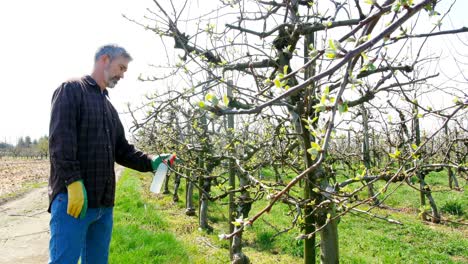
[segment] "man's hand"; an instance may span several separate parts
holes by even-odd
[[[152,167],[153,171],[157,170],[158,166],[163,162],[164,162],[171,167],[176,159],[176,155],[174,154],[160,154],[158,155],[153,157],[152,162]]]
[[[84,218],[86,214],[88,203],[86,190],[82,181],[83,180],[79,180],[72,183],[67,186],[68,192],[68,199],[67,214],[68,214],[76,218],[80,215],[80,219]]]

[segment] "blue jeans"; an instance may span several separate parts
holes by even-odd
[[[108,263],[109,248],[111,237],[113,222],[113,208],[88,208],[86,215],[84,219],[77,219],[67,214],[68,195],[64,192],[56,196],[52,203],[51,210],[50,230],[51,234],[49,249],[49,264],[64,263],[69,264],[77,263],[81,255],[81,264],[96,263]]]

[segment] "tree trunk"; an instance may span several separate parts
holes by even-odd
[[[210,232],[214,229],[208,224],[208,210],[209,200],[206,194],[204,193],[209,193],[211,185],[211,180],[209,179],[205,179],[204,178],[202,187],[203,191],[201,195],[200,204],[200,226],[201,228]]]
[[[174,187],[173,200],[174,202],[178,202],[179,200],[178,194],[178,190],[180,185],[180,179],[181,179],[180,175],[176,174],[175,176],[174,183]]]
[[[193,204],[193,185],[191,176],[191,172],[187,169],[187,176],[190,178],[186,180],[186,207],[185,214],[189,216],[194,216],[195,214],[195,208]]]
[[[277,166],[274,162],[272,165],[272,166],[274,170],[275,174],[275,182],[278,183],[283,183],[283,181],[281,177],[281,175],[278,170],[278,164]]]
[[[208,231],[212,231],[212,229],[208,223],[208,206],[209,200],[207,196],[206,198],[205,192],[209,192],[210,186],[210,180],[204,177],[207,175],[199,175],[199,188],[200,186],[199,195],[199,224],[200,228]],[[207,138],[206,134],[208,129],[207,124],[206,116],[202,114],[201,120],[201,124],[204,130],[204,137]],[[200,155],[199,168],[203,169],[206,167],[205,154],[202,152]],[[205,139],[201,142],[207,142]],[[205,152],[205,148],[204,149]]]
[[[425,190],[424,190],[427,197],[429,201],[429,203],[431,207],[431,214],[432,222],[435,223],[440,223],[441,218],[436,204],[435,201],[432,196],[429,186],[426,186]]]
[[[240,231],[233,237],[231,246],[232,260],[231,264],[246,264],[251,263],[249,259],[242,251],[242,237],[243,231]],[[236,219],[244,219],[248,218],[249,213],[251,209],[252,202],[249,195],[248,191],[242,191],[240,196],[238,197],[237,202]],[[245,175],[239,173],[239,187],[241,188],[245,186],[250,184],[249,178]],[[237,232],[241,226],[234,226],[234,232]]]
[[[420,198],[422,210],[424,210],[426,202],[425,201],[425,197],[427,197],[429,201],[431,207],[432,215],[432,222],[436,223],[440,223],[440,215],[438,209],[434,200],[432,196],[430,188],[425,182],[425,175],[418,169],[416,173],[419,179],[420,183]],[[421,143],[420,131],[420,127],[418,115],[418,110],[416,105],[414,105],[413,110],[413,124],[415,143],[419,147]],[[427,219],[424,211],[422,214],[422,219],[425,220]],[[417,166],[417,160],[415,157],[415,166]]]
[[[228,151],[234,157],[235,151],[233,143],[234,129],[234,116],[230,114],[227,118],[227,135],[230,147]],[[235,206],[234,193],[229,193],[229,210],[228,215],[229,215],[228,219],[229,223],[229,232],[232,233],[235,231],[235,227],[233,223],[235,220],[236,213],[235,210]],[[229,160],[229,186],[231,190],[235,189],[235,175],[234,160]],[[241,241],[241,237],[234,237],[230,239],[230,258],[232,262],[234,259],[234,252],[238,252],[242,250],[237,248],[236,249],[232,248],[236,245],[240,245]],[[232,90],[232,81],[228,80],[227,91],[227,95],[230,99],[233,95]],[[234,240],[240,240],[239,242],[234,243]]]
[[[447,168],[448,180],[450,189],[454,189],[458,190],[459,188],[458,179],[457,181],[456,176],[451,167],[449,167]],[[445,129],[446,140],[446,144],[447,146],[451,146],[450,143],[450,137],[449,133],[448,124],[446,124]],[[447,160],[450,161],[451,159],[451,149],[448,149],[447,152]]]
[[[315,233],[308,238],[304,239],[304,264],[314,264],[316,255],[315,246]],[[306,203],[304,210],[304,234],[310,234],[315,232],[315,218],[312,212],[313,210],[313,206]],[[304,187],[304,199],[308,199],[315,200],[318,198],[318,194],[313,191],[313,182],[315,182],[314,172],[307,175]],[[306,166],[309,167],[313,164],[310,154],[306,151],[311,147],[309,136],[309,132],[304,129],[303,137],[305,152],[305,156]]]
[[[315,232],[315,218],[312,212],[313,210],[313,206],[307,204],[304,208],[304,226],[303,230],[304,234],[308,234],[315,233],[304,240],[304,264],[315,264],[316,260],[316,254],[315,243],[316,239]],[[304,120],[300,120],[297,122],[302,122],[302,128],[296,132],[298,133],[302,132],[300,140],[303,144],[304,154],[304,162],[307,168],[313,165],[313,161],[311,155],[307,150],[311,148],[311,140],[312,140],[310,132],[305,128],[307,124],[305,124]],[[308,174],[305,179],[304,190],[304,199],[318,199],[318,194],[314,192],[312,183],[315,181],[314,172]],[[315,45],[315,38],[313,32],[312,34],[306,35],[304,39],[304,65],[309,61],[309,45]],[[307,119],[307,115],[312,106],[312,102],[309,102],[306,106],[298,104],[299,108],[304,114],[300,115]],[[315,64],[309,67],[304,73],[304,78],[306,79],[315,74]],[[310,92],[313,94],[316,91],[313,83],[314,90]]]
[[[371,168],[371,159],[370,154],[369,137],[368,116],[367,110],[364,105],[365,104],[361,104],[361,109],[363,125],[363,134],[362,153],[362,157],[366,171],[365,176],[369,176],[369,172]],[[372,183],[368,183],[367,185],[368,191],[368,198],[372,198],[372,203],[375,205],[379,203],[378,199],[375,197],[374,188]]]
[[[329,221],[324,228],[320,231],[321,243],[320,242],[321,263],[332,264],[339,263],[339,259],[338,228],[338,219],[333,220],[327,220]],[[327,212],[332,218],[336,214],[334,208],[330,208]],[[325,225],[327,219],[327,215],[322,215],[321,218],[325,218],[325,221],[322,220]]]
[[[168,173],[167,172],[165,177],[164,184],[164,189],[163,194],[168,194],[170,193],[169,188],[169,184],[170,176],[171,172],[169,170]]]

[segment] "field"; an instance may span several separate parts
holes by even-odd
[[[353,213],[342,218],[339,225],[340,247],[340,258],[343,263],[468,263],[468,230],[466,224],[467,197],[466,189],[462,192],[450,192],[444,186],[446,177],[442,173],[428,177],[435,191],[434,195],[439,203],[439,207],[443,208],[442,215],[446,221],[443,225],[418,221],[417,193],[403,184],[386,202],[393,209],[374,209],[372,213],[400,221],[404,225],[396,225],[364,215]],[[218,235],[227,231],[227,210],[226,203],[211,203],[209,212],[210,216],[210,223],[214,228],[214,232],[210,234],[198,229],[198,218],[185,216],[184,211],[184,199],[174,204],[170,195],[154,195],[148,191],[152,174],[145,174],[126,169],[117,187],[114,234],[111,246],[111,263],[229,263],[228,241],[218,239]],[[279,205],[245,232],[243,250],[253,263],[302,263],[302,241],[294,239],[300,232],[296,229],[277,236],[278,231],[288,227],[291,217],[287,212],[285,205]],[[462,213],[454,214],[448,213],[452,204],[461,206]],[[252,213],[258,211],[266,202],[255,203]],[[178,195],[183,198],[183,188]],[[464,225],[454,223],[465,221]]]
[[[400,221],[403,225],[390,224],[384,221],[354,212],[342,218],[339,223],[340,259],[342,263],[468,263],[468,230],[466,222],[468,211],[467,183],[462,181],[463,191],[450,191],[446,186],[446,175],[442,173],[433,173],[427,177],[434,192],[434,196],[442,213],[443,224],[434,224],[427,222],[421,222],[418,218],[418,197],[414,190],[404,184],[396,190],[398,183],[392,184],[388,191],[395,191],[385,202],[387,209],[373,209],[371,213]],[[149,192],[149,187],[152,177],[151,173],[141,173],[125,168],[118,183],[114,221],[114,228],[111,246],[110,263],[229,263],[229,241],[219,239],[219,235],[227,232],[227,200],[210,203],[209,214],[210,225],[215,229],[212,234],[198,228],[198,216],[190,217],[185,215],[184,181],[179,192],[180,201],[174,203],[171,195],[156,195]],[[278,236],[279,232],[289,227],[293,216],[289,215],[287,205],[279,204],[269,214],[265,215],[244,233],[243,251],[253,263],[302,263],[303,249],[303,241],[294,239],[301,233],[296,227]],[[2,199],[7,200],[40,186],[44,189],[48,177],[49,163],[45,160],[3,159],[1,163],[0,177]],[[251,213],[256,212],[267,204],[267,200],[254,203]],[[30,248],[41,248],[32,244]],[[38,212],[44,211],[43,204]],[[23,222],[15,222],[17,226]],[[197,191],[194,199],[198,198]],[[42,196],[46,197],[45,191]]]
[[[47,159],[42,160],[2,157],[0,160],[0,203],[26,192],[34,187],[45,186],[47,183],[50,165]]]

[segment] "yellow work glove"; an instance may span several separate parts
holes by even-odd
[[[76,218],[80,215],[80,220],[84,218],[86,214],[88,203],[86,189],[81,179],[72,183],[67,186],[68,192],[68,199],[67,214],[68,214]]]

